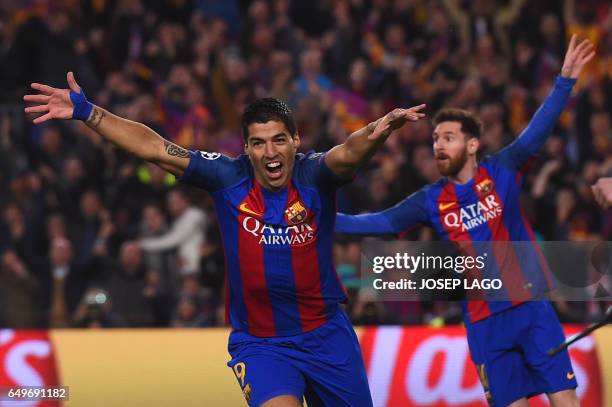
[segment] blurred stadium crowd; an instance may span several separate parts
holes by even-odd
[[[119,115],[142,122],[184,147],[237,155],[244,150],[238,121],[245,105],[255,97],[272,96],[288,101],[294,110],[304,150],[325,151],[352,132],[395,107],[426,103],[429,116],[442,106],[455,106],[476,111],[484,122],[483,155],[496,151],[519,135],[547,93],[560,67],[569,35],[574,32],[595,42],[598,54],[577,85],[577,91],[525,181],[524,209],[540,240],[612,240],[612,213],[599,210],[589,188],[599,176],[612,175],[612,13],[609,1],[441,0],[163,0],[2,1],[0,18],[0,327],[214,326],[223,323],[223,255],[212,203],[205,192],[181,187],[173,177],[154,166],[136,160],[108,144],[81,123],[63,122],[34,127],[24,114],[21,99],[33,81],[66,88],[66,72],[71,69],[91,100]],[[382,210],[439,177],[431,146],[431,124],[422,121],[398,131],[362,173],[339,193],[339,209],[351,213]],[[355,323],[450,323],[458,321],[459,310],[454,304],[377,303],[371,291],[359,290],[360,240],[338,236],[335,252],[338,272],[351,293],[350,312]],[[565,320],[585,320],[601,311],[599,304],[561,305]],[[407,232],[406,239],[435,239],[430,229]]]

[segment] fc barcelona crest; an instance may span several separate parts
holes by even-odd
[[[488,194],[493,191],[494,184],[493,179],[492,181],[489,177],[476,185],[476,189],[479,195],[483,196]]]
[[[290,205],[285,211],[285,218],[287,223],[292,225],[300,223],[307,219],[308,211],[302,204],[300,201],[296,201],[296,202]]]

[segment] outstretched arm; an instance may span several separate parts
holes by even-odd
[[[334,147],[325,156],[325,163],[334,174],[342,178],[349,178],[354,175],[361,165],[367,161],[379,148],[386,140],[393,130],[400,128],[408,121],[416,121],[426,116],[421,112],[425,105],[423,104],[406,109],[395,109],[376,121],[369,124],[365,127],[351,134],[344,143]]]
[[[335,228],[336,232],[350,234],[370,235],[393,234],[408,230],[420,224],[425,224],[429,223],[426,207],[426,194],[425,190],[419,190],[406,198],[395,206],[380,212],[357,215],[349,215],[338,213],[337,215]]]
[[[348,234],[367,235],[381,235],[397,233],[396,229],[381,212],[356,215],[351,215],[340,213],[337,214],[335,228],[336,232]]]
[[[572,35],[561,72],[552,90],[519,137],[511,144],[499,152],[497,156],[509,165],[519,167],[526,162],[529,158],[537,153],[545,141],[564,108],[569,97],[571,90],[584,66],[594,57],[593,44],[587,39],[577,45],[577,37]]]
[[[84,121],[87,125],[113,144],[141,159],[155,163],[164,169],[178,176],[182,175],[189,162],[189,155],[187,150],[165,139],[145,125],[119,117],[102,108],[92,104],[86,98],[80,87],[76,82],[72,72],[68,72],[67,81],[70,89],[60,89],[37,83],[31,84],[32,88],[40,92],[39,94],[23,96],[25,101],[37,103],[35,105],[24,109],[26,113],[45,113],[32,121],[37,125],[52,119],[79,119]]]

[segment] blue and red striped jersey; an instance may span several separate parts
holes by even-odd
[[[295,335],[315,329],[335,315],[339,308],[338,304],[347,301],[346,293],[334,268],[332,242],[336,212],[336,189],[344,182],[326,166],[323,153],[296,154],[291,181],[284,189],[274,192],[265,189],[255,179],[251,163],[246,155],[232,158],[216,153],[197,151],[191,153],[190,161],[181,181],[208,190],[212,195],[219,222],[225,252],[226,272],[226,317],[234,330],[243,331],[255,336],[266,337]]]
[[[335,230],[342,233],[365,234],[384,234],[399,233],[424,223],[434,228],[442,239],[457,242],[464,250],[470,247],[470,242],[492,242],[490,246],[480,243],[471,245],[475,255],[487,251],[492,253],[487,264],[487,277],[500,278],[506,291],[503,300],[491,300],[482,293],[471,296],[464,306],[467,322],[475,322],[495,313],[532,298],[539,298],[552,287],[546,262],[536,244],[497,244],[493,242],[535,242],[534,234],[523,213],[520,204],[520,191],[523,173],[529,161],[540,149],[565,106],[575,80],[558,77],[553,89],[520,136],[511,144],[480,162],[474,178],[464,184],[453,183],[445,177],[419,190],[391,208],[377,213],[358,215],[338,214]]]

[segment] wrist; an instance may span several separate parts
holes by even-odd
[[[557,78],[563,82],[567,82],[574,83],[577,81],[577,78],[571,77],[571,72],[565,71],[567,70],[562,69],[560,73],[558,74]]]
[[[554,85],[556,88],[567,90],[571,90],[575,84],[576,84],[577,80],[576,78],[572,78],[568,76],[563,76],[563,72],[562,72],[557,75],[557,76],[555,80]]]
[[[84,121],[87,123],[92,119],[95,113],[95,109],[93,109],[93,105],[92,103],[92,108],[87,117]]]
[[[70,95],[70,99],[73,105],[73,114],[72,118],[86,122],[90,117],[93,112],[93,104],[87,100],[87,98],[83,90],[78,93],[71,90],[69,93]]]

